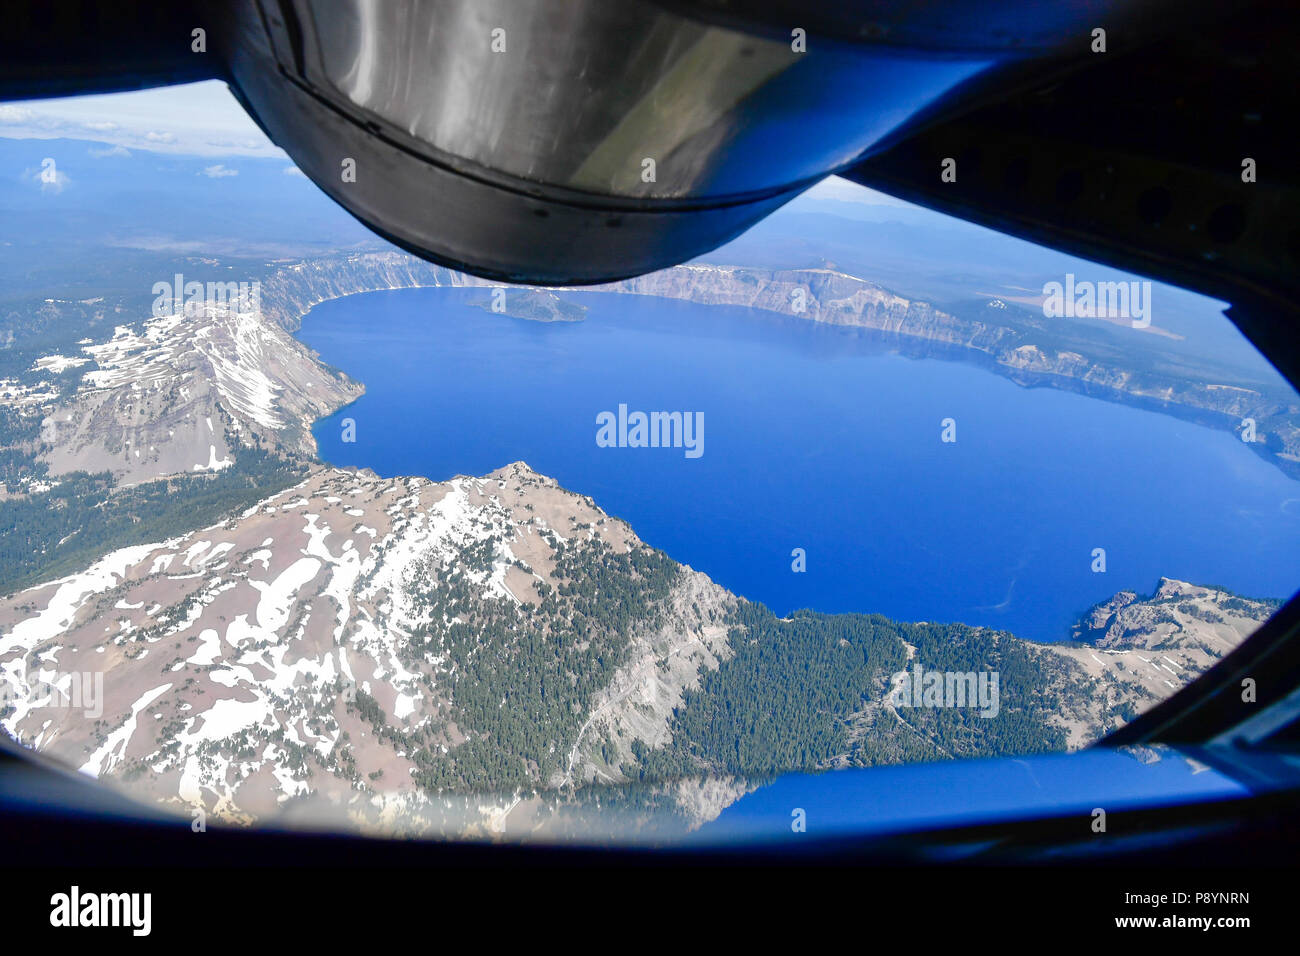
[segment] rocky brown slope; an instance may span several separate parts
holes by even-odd
[[[1086,745],[1098,737],[1100,728],[1117,726],[1169,696],[1208,669],[1240,643],[1278,608],[1279,602],[1248,599],[1222,589],[1162,578],[1153,596],[1143,598],[1128,590],[1093,608],[1075,627],[1073,637],[1081,646],[1049,646],[1052,652],[1073,661],[1092,680],[1093,691],[1080,699],[1073,711],[1062,715],[1072,747]]]
[[[306,347],[258,312],[211,305],[118,328],[108,342],[83,344],[80,356],[50,356],[40,361],[87,366],[80,384],[70,396],[42,407],[42,454],[52,476],[76,470],[112,472],[121,483],[132,483],[171,474],[221,470],[231,464],[241,445],[288,451],[309,457],[316,453],[309,423],[359,396],[363,389],[344,375],[323,367]]]
[[[127,782],[130,793],[240,821],[268,815],[284,804],[326,804],[332,813],[380,816],[396,807],[427,808],[431,791],[479,793],[484,778],[549,789],[591,781],[614,757],[602,751],[609,737],[661,741],[684,688],[728,653],[721,616],[734,599],[703,576],[653,555],[625,525],[518,462],[483,478],[436,483],[325,469],[233,520],[170,541],[118,550],[76,575],[20,593],[0,605],[0,683],[8,698],[0,724],[9,735],[95,776]],[[549,673],[562,714],[524,697],[525,667],[500,675],[513,701],[472,699],[493,683],[471,676],[480,665],[504,667],[514,639],[524,632],[545,640],[544,655],[527,663]],[[103,674],[103,699],[89,707],[69,698],[73,674]],[[625,594],[618,614],[581,596],[589,576]],[[545,727],[559,731],[532,741],[503,738]],[[528,756],[504,772],[492,762],[510,752]],[[565,686],[581,682],[598,675],[583,694],[566,696]],[[482,822],[488,825],[505,811],[485,803]],[[509,622],[493,636],[496,618]]]

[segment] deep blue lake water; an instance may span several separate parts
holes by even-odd
[[[1180,753],[1166,750],[1154,763],[1143,763],[1131,754],[1109,748],[1096,748],[1073,754],[1036,755],[1017,760],[964,760],[840,771],[822,775],[789,774],[744,796],[699,830],[699,839],[711,842],[741,841],[748,838],[807,839],[792,829],[792,808],[804,810],[806,833],[816,838],[931,825],[953,826],[981,821],[1076,813],[1086,819],[1095,807],[1114,809],[1176,801],[1183,802],[1241,797],[1250,791],[1240,783],[1204,765],[1192,766]]]
[[[465,304],[486,291],[430,289],[374,293],[323,303],[306,316],[299,336],[328,362],[366,384],[365,397],[314,427],[324,461],[371,468],[383,476],[481,474],[519,459],[630,523],[643,540],[782,615],[802,606],[828,612],[865,611],[907,620],[960,621],[1008,629],[1028,639],[1059,640],[1086,608],[1122,589],[1151,593],[1161,575],[1230,588],[1253,597],[1288,597],[1300,576],[1300,486],[1231,435],[1164,415],[1049,389],[1025,389],[973,365],[892,355],[863,333],[750,310],[599,293],[562,293],[590,308],[585,322],[545,324],[501,316]],[[703,412],[703,455],[688,459],[683,448],[598,447],[597,414],[632,410]],[[944,418],[956,420],[956,443],[940,441]],[[1106,573],[1092,572],[1094,548],[1106,550]],[[343,443],[343,418],[355,419],[356,442]],[[806,552],[806,572],[791,571],[795,547]]]

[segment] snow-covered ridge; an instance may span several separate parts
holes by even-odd
[[[127,483],[170,474],[219,470],[237,459],[239,447],[255,440],[310,456],[315,455],[310,423],[362,394],[362,386],[323,366],[308,349],[258,311],[246,311],[210,304],[145,321],[137,327],[119,325],[109,341],[82,345],[83,359],[48,355],[36,365],[55,371],[93,362],[72,399],[47,407],[42,424],[43,456],[54,474],[75,470],[110,470]],[[33,395],[14,391],[9,402],[32,404]]]
[[[271,429],[283,428],[284,422],[276,412],[277,399],[284,386],[273,381],[265,371],[271,349],[284,347],[272,329],[254,313],[232,312],[208,308],[193,316],[172,315],[149,320],[139,332],[119,325],[112,340],[102,344],[85,346],[83,350],[96,362],[97,369],[86,374],[83,381],[92,388],[104,390],[129,387],[137,391],[175,380],[188,381],[204,369],[193,367],[199,361],[212,373],[218,400],[238,416]]]
[[[430,623],[411,593],[421,575],[456,575],[484,601],[512,612],[539,601],[539,586],[554,587],[555,550],[562,541],[601,541],[618,553],[638,545],[629,528],[520,462],[481,478],[461,477],[438,483],[419,478],[379,479],[369,472],[323,469],[229,521],[173,539],[114,551],[84,570],[0,602],[0,729],[92,775],[114,780],[131,774],[130,792],[182,806],[200,806],[229,819],[249,819],[309,793],[373,808],[426,799],[410,778],[414,765],[398,740],[377,740],[351,702],[367,694],[402,734],[445,736],[449,748],[460,738],[446,724],[450,691],[436,654],[410,655],[410,635]],[[49,674],[103,674],[102,715],[59,704]],[[615,719],[627,695],[620,675],[618,692],[602,699],[600,717]],[[652,662],[639,665],[638,680],[661,684]],[[692,602],[714,586],[699,575]],[[470,551],[488,556],[471,568],[461,558]],[[574,746],[599,746],[595,731]],[[688,657],[673,653],[670,664],[680,671]],[[671,680],[690,680],[694,664]]]

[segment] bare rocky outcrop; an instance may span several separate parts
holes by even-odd
[[[1060,724],[1066,731],[1071,749],[1087,745],[1173,694],[1210,668],[1249,636],[1278,608],[1278,602],[1243,598],[1225,590],[1162,577],[1154,594],[1145,598],[1126,590],[1092,608],[1073,630],[1074,643],[1039,645],[1041,651],[1074,664],[1090,682],[1090,692],[1075,698],[1071,711],[1060,715]]]

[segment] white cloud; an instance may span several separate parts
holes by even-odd
[[[205,167],[200,174],[211,178],[221,178],[237,176],[238,170],[228,168],[222,164]]]
[[[0,123],[12,124],[25,123],[29,122],[34,118],[35,114],[29,109],[22,107],[6,104],[0,104]]]
[[[95,158],[116,157],[129,157],[133,154],[123,146],[117,145],[101,149],[93,148],[89,150],[90,155]]]
[[[270,142],[237,102],[224,83],[215,81],[120,93],[34,100],[0,105],[0,137],[23,139],[66,139],[89,140],[133,150],[207,157],[241,156],[286,158],[284,152]]]
[[[288,166],[282,170],[283,174],[289,176],[296,176],[305,178],[305,174],[296,166]]]

